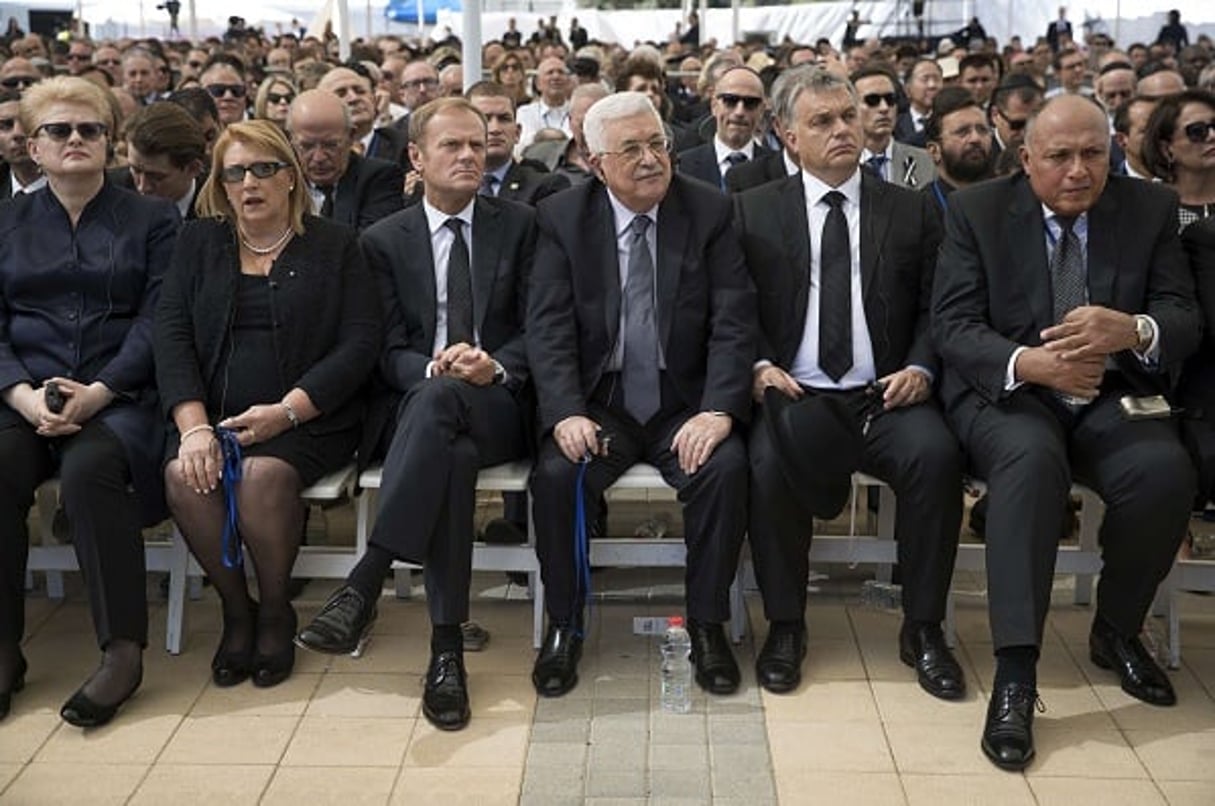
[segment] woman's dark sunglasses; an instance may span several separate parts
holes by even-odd
[[[1188,124],[1183,129],[1185,137],[1192,143],[1202,143],[1207,140],[1210,132],[1215,131],[1215,120],[1209,121],[1199,121]]]
[[[213,98],[218,99],[222,98],[226,93],[230,94],[235,98],[243,98],[246,96],[247,88],[244,84],[211,84],[206,86],[206,90]]]
[[[83,122],[74,124],[65,122],[52,122],[42,124],[35,129],[34,134],[45,133],[52,141],[63,142],[69,139],[73,131],[79,134],[82,140],[89,142],[97,141],[108,132],[108,128],[105,124],[98,122]]]
[[[272,92],[267,94],[266,98],[268,104],[278,104],[285,103],[289,104],[293,101],[295,96],[289,93],[285,94],[281,94]]]
[[[276,161],[261,161],[245,165],[237,164],[224,167],[220,173],[222,181],[226,183],[238,183],[244,180],[246,173],[252,173],[257,179],[268,179],[281,170],[290,167],[287,163]]]

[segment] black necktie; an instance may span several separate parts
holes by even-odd
[[[726,190],[725,178],[729,171],[740,164],[748,161],[746,154],[736,151],[728,154],[724,159],[727,164],[726,171],[722,173],[721,186],[722,191]]]
[[[1075,219],[1056,216],[1055,220],[1061,228],[1061,233],[1056,245],[1050,264],[1054,319],[1055,323],[1060,323],[1069,311],[1086,303],[1086,281],[1082,248],[1078,237],[1073,230]]]
[[[838,190],[823,195],[822,200],[830,206],[823,228],[820,249],[819,350],[819,367],[837,384],[853,365],[852,339],[851,284],[851,254],[848,225],[842,206],[846,199]]]
[[[333,214],[334,200],[334,185],[326,185],[317,187],[323,193],[323,199],[319,214],[322,218],[332,218]]]
[[[646,216],[638,215],[631,222],[631,236],[624,295],[624,347],[622,361],[622,381],[625,409],[641,424],[647,423],[660,408],[660,387],[657,332],[654,305],[654,264],[645,235],[652,221]]]
[[[463,233],[462,220],[452,217],[444,223],[452,232],[454,237],[450,251],[447,269],[447,342],[448,346],[458,343],[474,344],[472,295],[469,252]]]

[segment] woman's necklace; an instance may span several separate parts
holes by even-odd
[[[270,254],[281,248],[290,238],[293,234],[293,229],[289,226],[276,241],[270,245],[265,247],[259,247],[252,244],[247,238],[244,232],[240,230],[240,241],[243,246],[251,252],[256,255],[262,256]]]

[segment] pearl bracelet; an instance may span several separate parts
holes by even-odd
[[[186,430],[179,438],[179,444],[185,442],[185,440],[194,434],[203,431],[208,431],[213,433],[213,429],[211,425],[207,424],[201,424]]]

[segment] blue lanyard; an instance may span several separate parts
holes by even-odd
[[[575,500],[574,549],[578,599],[584,602],[588,612],[583,624],[589,624],[589,616],[591,585],[591,573],[589,537],[586,519],[585,476],[591,459],[588,457],[583,459],[579,466],[574,493]],[[585,626],[580,629],[584,636],[587,629]]]
[[[226,568],[241,568],[243,564],[241,538],[239,533],[236,491],[242,475],[242,453],[235,432],[226,428],[216,428],[215,434],[220,443],[223,456],[222,482],[225,500],[226,514],[222,539],[222,560]]]
[[[948,203],[945,194],[941,191],[939,180],[934,180],[931,186],[934,194],[942,210],[943,211],[947,211]]]

